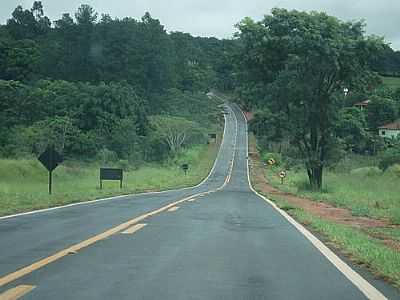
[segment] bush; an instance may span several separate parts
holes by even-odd
[[[398,177],[400,177],[400,164],[395,164],[391,166],[387,169],[387,172],[394,175]]]
[[[283,159],[281,154],[279,153],[274,153],[270,152],[272,153],[265,153],[262,155],[262,159],[263,163],[268,163],[269,158],[270,159],[274,159],[276,163],[274,164],[277,166],[283,164]]]
[[[377,167],[360,167],[362,168],[357,168],[350,171],[350,174],[353,175],[363,176],[367,177],[374,176],[381,174],[383,172]]]
[[[111,163],[117,161],[118,159],[118,158],[117,154],[113,151],[108,150],[107,148],[104,148],[100,150],[97,155],[97,159],[101,161],[103,165],[104,164]]]
[[[125,170],[123,171],[128,171],[130,168],[130,164],[128,160],[120,160],[116,163],[116,167]]]
[[[379,163],[379,168],[384,171],[385,171],[391,166],[395,164],[400,164],[400,149],[398,148],[391,148],[393,149],[389,149],[384,152],[381,159]]]

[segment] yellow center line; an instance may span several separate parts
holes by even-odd
[[[0,300],[16,300],[25,295],[31,291],[35,288],[35,286],[25,285],[20,285],[16,287],[8,290],[1,294],[0,295]]]
[[[132,234],[146,226],[148,224],[142,223],[138,223],[140,224],[136,224],[121,232],[123,234]]]
[[[222,186],[218,188],[210,190],[206,192],[195,194],[174,202],[155,210],[130,220],[106,231],[62,250],[52,255],[20,269],[12,273],[10,273],[0,278],[0,287],[10,283],[20,278],[52,263],[72,253],[76,253],[80,250],[89,246],[99,241],[106,239],[112,235],[125,230],[139,222],[147,218],[168,210],[174,207],[174,209],[170,211],[174,211],[178,209],[177,205],[184,202],[192,199],[200,195],[206,195],[223,189],[229,181],[233,170],[233,165],[236,154],[234,149],[230,169],[227,178]],[[237,133],[238,129],[236,120],[236,127],[235,146],[237,141]],[[0,300],[5,300],[4,299],[0,298]]]
[[[114,234],[124,230],[137,223],[149,217],[153,216],[169,209],[170,208],[190,199],[197,195],[193,195],[174,202],[158,209],[140,216],[121,224],[102,233],[83,241],[58,252],[50,256],[36,262],[28,266],[22,268],[14,272],[4,276],[0,278],[0,287],[1,287],[22,277],[33,272],[68,255],[71,253],[75,253],[82,249],[87,247],[97,242],[105,239],[109,237]]]

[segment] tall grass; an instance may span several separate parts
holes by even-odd
[[[142,192],[147,191],[156,191],[193,185],[199,183],[208,173],[212,166],[218,150],[218,144],[201,145],[185,150],[175,160],[162,164],[147,164],[138,169],[125,171],[123,189],[119,189],[119,182],[103,181],[103,191],[99,187],[99,169],[100,165],[95,163],[67,162],[58,167],[53,174],[53,195],[48,195],[48,173],[36,159],[28,160],[0,160],[0,215],[5,215],[66,204],[116,195]],[[180,167],[182,162],[188,163],[190,168],[186,177]]]

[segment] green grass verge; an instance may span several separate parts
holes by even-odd
[[[266,167],[266,175],[270,183],[281,190],[309,198],[352,209],[353,214],[389,217],[396,219],[400,214],[398,209],[400,205],[397,201],[400,189],[398,182],[398,176],[394,173],[383,173],[367,166],[376,165],[375,158],[365,157],[350,157],[333,170],[326,170],[324,188],[322,192],[314,192],[307,189],[307,175],[300,169],[289,170],[285,182],[282,186],[277,175],[281,169],[280,167]],[[396,240],[400,240],[400,230],[396,228],[389,228],[371,229],[367,232],[347,225],[339,224],[323,219],[304,210],[293,206],[283,196],[263,194],[312,231],[317,232],[357,263],[367,266],[372,272],[387,279],[400,288],[400,253],[384,244],[382,237],[388,237]],[[376,238],[371,233],[375,233],[380,238]],[[255,139],[249,140],[255,144]]]
[[[400,77],[381,77],[384,85],[385,85],[391,88],[396,89],[400,88]]]
[[[119,189],[119,182],[113,182],[107,181],[103,182],[103,190],[99,190],[99,164],[86,164],[79,162],[67,162],[57,168],[53,174],[53,195],[48,195],[47,172],[37,160],[0,160],[0,216],[40,209],[123,194],[128,194],[149,191],[156,191],[195,185],[207,176],[213,164],[219,147],[212,143],[208,145],[200,145],[187,150],[180,155],[172,162],[162,165],[153,164],[143,166],[136,170],[130,170],[124,173],[124,182],[123,189]],[[180,167],[183,162],[189,163],[190,168],[186,177]]]
[[[382,238],[385,238],[393,240],[400,242],[400,228],[370,228],[372,229],[368,229],[368,232],[373,235],[376,235]]]
[[[299,208],[295,208],[291,206],[280,197],[273,195],[266,195],[270,199],[276,203],[279,207],[286,211],[297,220],[305,225],[312,230],[321,234],[334,245],[348,255],[352,261],[366,266],[375,274],[385,278],[400,288],[400,252],[394,250],[385,246],[381,240],[373,238],[364,232],[348,226],[327,221],[311,214]]]
[[[349,172],[341,172],[325,170],[323,181],[323,189],[319,192],[313,191],[308,189],[308,178],[304,170],[288,170],[287,177],[283,185],[280,184],[280,180],[277,175],[280,169],[276,168],[266,168],[266,175],[269,181],[275,186],[284,191],[319,201],[326,202],[338,207],[342,207],[350,209],[353,215],[388,219],[394,224],[400,224],[400,187],[398,174],[390,172],[382,172],[374,168],[370,168],[366,167],[355,169]]]

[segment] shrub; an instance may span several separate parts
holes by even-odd
[[[395,164],[400,164],[400,149],[398,148],[394,148],[386,150],[382,156],[381,160],[379,163],[379,168],[385,171],[391,166]]]
[[[350,171],[350,174],[355,175],[368,177],[371,176],[375,176],[381,174],[381,170],[377,167],[360,167],[362,168],[357,168]]]
[[[391,166],[387,169],[387,172],[396,176],[400,177],[400,164],[395,164]]]
[[[262,155],[262,159],[263,163],[268,163],[269,158],[270,159],[274,159],[275,161],[275,165],[278,166],[282,164],[283,164],[283,159],[281,154],[280,153],[276,153],[270,152],[272,153],[265,153]]]
[[[98,160],[100,160],[103,164],[107,164],[108,163],[117,161],[118,157],[116,153],[113,151],[111,151],[104,147],[104,148],[99,151],[97,155]]]
[[[120,160],[116,163],[116,167],[125,170],[123,171],[128,171],[130,168],[130,164],[128,160]]]

